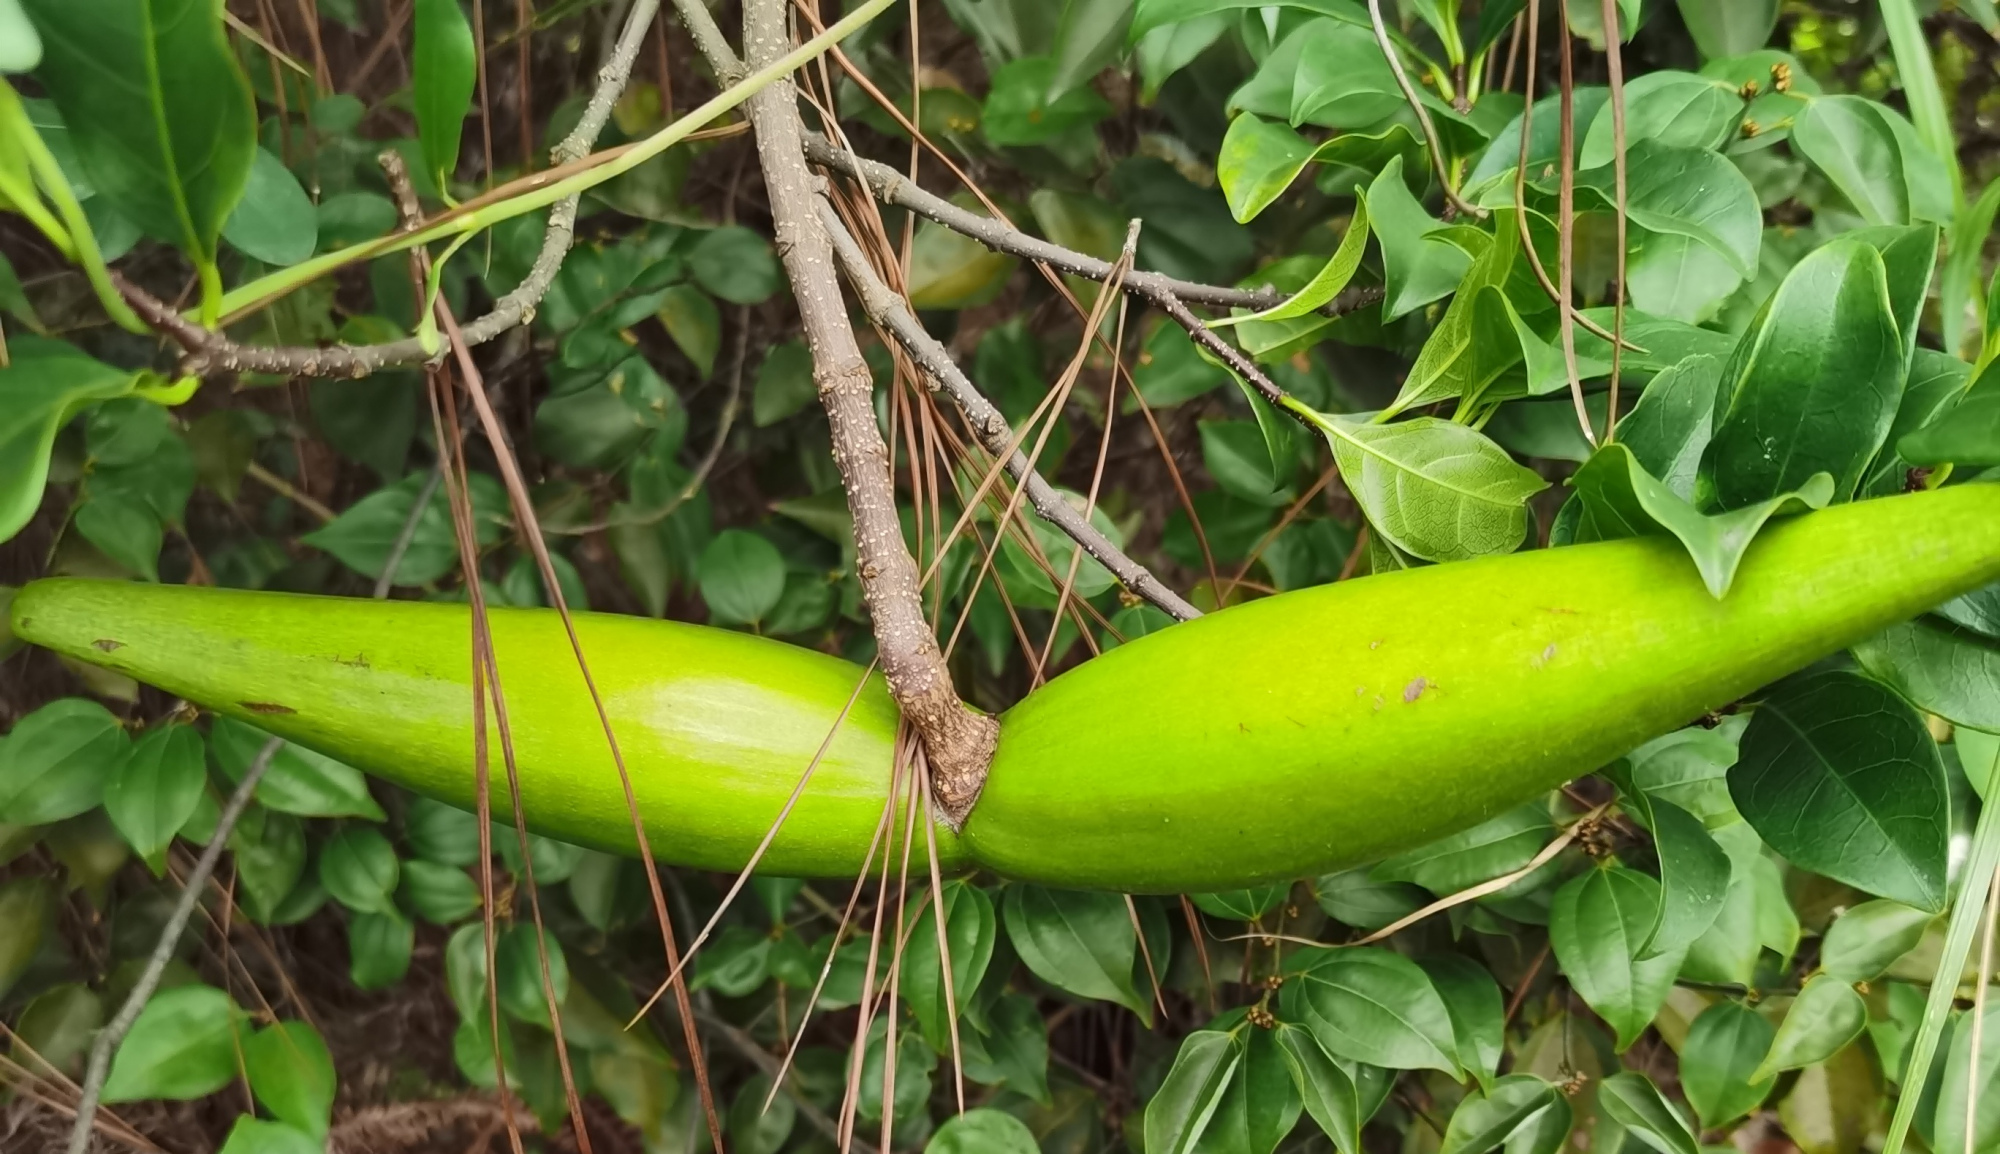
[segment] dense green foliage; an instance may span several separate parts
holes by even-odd
[[[803,80],[868,156],[903,163],[909,122],[1033,235],[1110,260],[1138,217],[1137,267],[1294,295],[1278,308],[1209,319],[1287,394],[1277,407],[1139,297],[1087,346],[1079,311],[1101,290],[884,207],[884,267],[1099,529],[1204,607],[1410,565],[1642,534],[1677,537],[1717,597],[1769,518],[1918,487],[1977,482],[2000,458],[2000,300],[1989,295],[1997,45],[1989,0],[1623,0],[1623,97],[1611,93],[1600,5],[1569,0],[1577,79],[1559,95],[1559,4],[1545,2],[1531,106],[1520,0],[1388,2],[1388,35],[1429,125],[1414,114],[1360,0],[951,0],[879,16],[843,49],[894,110],[829,63]],[[1270,1154],[1275,1150],[1680,1154],[1782,1138],[1813,1154],[1913,1141],[1938,1151],[2000,1152],[2000,1008],[1967,1009],[1990,972],[1972,943],[2000,841],[2000,588],[1966,596],[1477,828],[1356,870],[1243,892],[1131,899],[974,877],[870,882],[851,921],[836,886],[753,877],[687,971],[722,1129],[732,1150],[822,1150],[850,1112],[859,1139],[948,1154]],[[523,31],[495,6],[331,0],[285,12],[174,0],[0,0],[0,309],[8,315],[0,429],[0,580],[67,574],[286,590],[462,599],[475,579],[493,606],[547,600],[494,457],[469,418],[472,573],[462,563],[420,367],[320,379],[248,371],[186,378],[106,268],[251,348],[440,339],[401,251],[307,276],[399,224],[376,153],[395,148],[431,214],[520,175],[577,121],[624,6],[551,4]],[[691,1152],[710,1142],[672,999],[623,1030],[668,967],[640,865],[496,826],[382,784],[308,748],[284,747],[230,835],[220,884],[112,1062],[105,1102],[173,1150],[432,1149],[381,1111],[496,1088],[499,1051],[531,1145],[572,1149],[566,1079],[602,1147]],[[577,245],[529,322],[477,351],[570,607],[709,621],[865,659],[873,654],[849,522],[746,135],[679,144],[584,193]],[[22,650],[0,674],[0,997],[20,1149],[54,1140],[91,1037],[130,992],[188,869],[266,739],[92,667]],[[1004,708],[1048,673],[1169,623],[1050,526],[973,495],[984,469],[894,345],[867,343],[933,613],[968,701]],[[487,208],[463,244],[432,244],[431,292],[468,320],[523,279],[542,247],[545,215]],[[599,145],[646,139],[718,86],[666,16]],[[730,878],[666,870],[663,895],[683,945],[719,906]],[[425,1122],[493,1139],[498,1108]],[[1536,265],[1576,290],[1575,326],[1540,283]],[[918,183],[959,196],[951,171],[926,158]],[[771,1060],[803,1041],[775,1095]]]

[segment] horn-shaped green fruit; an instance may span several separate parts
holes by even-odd
[[[1539,551],[1374,577],[1272,597],[1147,636],[1062,675],[1007,712],[987,788],[960,837],[937,829],[939,861],[1062,886],[1154,891],[1226,889],[1364,862],[1471,825],[1898,621],[2000,577],[2000,485],[1967,486],[1844,506],[1771,526],[1748,551],[1729,596],[1714,600],[1679,545],[1661,537]],[[14,598],[13,630],[26,640],[121,672],[298,741],[412,789],[464,806],[473,798],[468,609],[457,605],[377,602],[55,579],[28,585]],[[654,851],[664,860],[709,868],[741,868],[862,680],[857,666],[814,652],[706,627],[582,613],[576,622],[629,766]],[[562,839],[630,852],[631,817],[556,614],[502,609],[491,614],[530,826]],[[878,680],[863,686],[762,867],[776,874],[853,876],[884,812],[896,711]],[[496,809],[506,796],[496,757]]]

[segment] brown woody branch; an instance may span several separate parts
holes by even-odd
[[[961,704],[935,636],[922,610],[918,569],[902,535],[888,450],[874,416],[872,376],[858,346],[837,281],[832,243],[815,209],[816,179],[806,165],[795,89],[788,78],[761,90],[746,103],[761,162],[778,249],[796,298],[822,404],[828,414],[835,463],[841,474],[855,535],[858,575],[870,610],[885,678],[901,710],[923,740],[941,810],[953,826],[961,824],[979,795],[998,736],[998,722]],[[744,11],[745,62],[754,69],[778,60],[791,46],[784,0],[745,0]],[[699,4],[682,3],[682,12]]]
[[[1038,473],[1017,446],[1006,418],[955,363],[947,349],[924,329],[903,298],[882,281],[833,208],[823,197],[817,204],[818,215],[831,240],[834,252],[866,313],[904,348],[936,390],[942,392],[963,414],[969,427],[989,452],[1005,462],[1006,471],[1024,488],[1029,503],[1044,519],[1075,541],[1083,552],[1104,566],[1127,588],[1176,619],[1186,621],[1201,613],[1108,539]]]
[[[998,219],[966,209],[926,191],[889,165],[859,157],[814,134],[806,135],[805,153],[812,162],[854,177],[880,202],[900,207],[971,238],[994,250],[1019,256],[1086,279],[1104,281],[1112,271],[1112,263],[1029,235]],[[1288,295],[1274,288],[1245,289],[1208,285],[1135,269],[1126,276],[1124,288],[1164,308],[1165,298],[1210,306],[1263,310],[1282,304]],[[1339,317],[1382,300],[1382,290],[1375,286],[1355,286],[1343,291],[1319,311],[1327,316]]]

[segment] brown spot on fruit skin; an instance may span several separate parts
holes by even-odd
[[[92,646],[100,651],[108,653],[124,646],[123,642],[111,639],[99,639],[92,642]]]
[[[1403,692],[1403,699],[1405,703],[1415,703],[1431,685],[1426,678],[1420,676],[1408,684]]]
[[[298,712],[293,708],[279,703],[242,701],[238,704],[254,713],[262,715],[290,715]]]

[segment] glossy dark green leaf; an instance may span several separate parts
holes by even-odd
[[[379,577],[426,481],[422,474],[414,474],[397,483],[378,490],[361,499],[328,524],[300,539],[305,543],[324,549],[364,576]],[[426,585],[443,577],[457,566],[457,554],[446,495],[440,486],[418,519],[417,528],[396,569],[394,583],[400,585]],[[505,508],[503,493],[493,492],[492,478],[474,474],[473,492],[478,534],[482,543],[490,544],[497,537],[497,511]]]
[[[225,36],[221,8],[193,0],[27,0],[25,6],[43,37],[46,52],[37,74],[60,110],[74,151],[95,192],[151,235],[179,246],[199,265],[213,265],[218,234],[243,193],[254,161],[256,117],[251,90]]]
[[[348,941],[350,956],[350,979],[361,990],[383,990],[400,983],[409,970],[414,944],[414,926],[406,917],[392,911],[354,914],[348,925]]]
[[[1670,69],[1663,69],[1629,78],[1624,88],[1627,141],[1652,140],[1674,147],[1716,149],[1725,144],[1736,129],[1745,107],[1736,87],[1718,79]],[[1610,108],[1600,108],[1584,133],[1578,163],[1581,170],[1590,170],[1611,162],[1613,155],[1613,126]]]
[[[98,703],[82,698],[62,698],[34,711],[16,723],[5,743],[0,745],[0,821],[21,825],[43,825],[71,817],[98,806],[109,780],[128,756],[129,744],[117,720]]]
[[[193,814],[207,784],[202,736],[192,726],[170,725],[156,728],[134,743],[130,752],[111,774],[104,788],[104,804],[109,817],[137,854],[149,861],[162,852]]]
[[[1385,949],[1370,947],[1341,950],[1303,950],[1289,961],[1295,972],[1282,991],[1285,1019],[1305,1025],[1332,1057],[1393,1069],[1438,1069],[1457,1076],[1460,1069],[1451,1014],[1428,975],[1413,961]]]
[[[1046,1022],[1032,999],[1020,994],[1003,994],[993,1004],[987,1013],[990,1033],[982,1039],[976,1032],[961,1033],[961,1043],[966,1049],[966,1076],[982,1083],[1003,1085],[1046,1105],[1050,1100],[1047,1073],[1049,1058]]]
[[[1611,1075],[1600,1087],[1598,1099],[1601,1110],[1658,1154],[1698,1154],[1696,1137],[1682,1117],[1645,1075],[1627,1071]]]
[[[1002,909],[1009,939],[1022,960],[1037,977],[1077,996],[1117,1002],[1150,1021],[1151,1002],[1136,986],[1132,977],[1137,957],[1137,937],[1125,899],[1116,894],[1051,889],[1034,885],[1017,885],[1008,887]]]
[[[1327,1053],[1310,1031],[1296,1025],[1282,1023],[1274,1030],[1306,1112],[1320,1127],[1341,1154],[1361,1154],[1361,1132],[1373,1111],[1349,1067]]]
[[[1909,472],[1914,463],[1904,458],[1898,450],[1902,440],[1926,426],[1932,419],[1958,401],[1965,388],[1971,366],[1954,357],[1919,347],[1912,356],[1903,396],[1885,443],[1862,486],[1861,493],[1866,496],[1885,496],[1903,492],[1909,481]]]
[[[1386,859],[1373,869],[1370,876],[1379,881],[1408,881],[1441,896],[1449,895],[1521,869],[1556,836],[1546,806],[1530,803],[1509,810],[1477,826]]]
[[[1502,448],[1474,429],[1433,417],[1419,417],[1387,424],[1375,424],[1343,416],[1315,414],[1313,420],[1329,440],[1342,477],[1376,530],[1399,549],[1423,559],[1443,562],[1515,550],[1527,536],[1527,498],[1547,487],[1547,482],[1512,460]]]
[[[1688,946],[1707,932],[1720,913],[1732,872],[1728,857],[1696,816],[1664,798],[1649,798],[1650,822],[1660,866],[1662,897],[1660,916],[1641,951],[1642,957],[1684,953]]]
[[[1922,909],[1943,910],[1946,898],[1948,800],[1942,760],[1920,716],[1887,688],[1849,671],[1827,671],[1794,678],[1772,689],[1758,707],[1742,739],[1740,760],[1729,772],[1730,791],[1739,810],[1766,842],[1796,865]]]
[[[1696,1112],[1704,1128],[1715,1129],[1749,1113],[1764,1101],[1776,1083],[1774,1078],[1758,1080],[1751,1077],[1769,1049],[1776,1030],[1764,1016],[1735,1000],[1723,1000],[1709,1007],[1694,1020],[1680,1051],[1680,1075],[1683,1092]]]
[[[1288,483],[1292,466],[1291,453],[1285,453],[1284,475],[1274,477],[1272,460],[1263,431],[1255,421],[1216,421],[1200,422],[1203,462],[1210,474],[1225,491],[1243,500],[1257,504],[1280,506],[1292,499]]]
[[[356,769],[290,742],[280,745],[256,791],[258,801],[273,810],[310,817],[358,817],[379,822],[386,816],[369,792],[366,778]],[[260,729],[229,717],[220,717],[211,729],[210,749],[216,763],[231,780],[240,780],[270,736]]]
[[[1315,155],[1317,146],[1281,121],[1267,120],[1245,111],[1232,120],[1217,157],[1217,176],[1235,220],[1246,224],[1277,200],[1292,184]]]
[[[1867,982],[1880,977],[1896,960],[1916,947],[1936,919],[1936,914],[1880,898],[1857,905],[1843,912],[1828,928],[1820,945],[1820,964],[1827,974],[1848,982]]]
[[[1149,105],[1156,101],[1161,88],[1169,78],[1192,62],[1233,28],[1236,22],[1230,13],[1216,12],[1174,25],[1153,29],[1133,45],[1133,52],[1141,79],[1140,102]]]
[[[1526,1122],[1552,1104],[1559,1091],[1544,1079],[1530,1074],[1515,1074],[1499,1079],[1484,1091],[1476,1091],[1462,1100],[1452,1116],[1440,1149],[1440,1154],[1483,1154],[1502,1145]]]
[[[277,1118],[321,1138],[327,1133],[335,1090],[335,1074],[331,1056],[317,1029],[304,1021],[281,1021],[258,1031],[244,1043],[243,1064],[256,1099]]]
[[[1911,207],[1902,154],[1892,127],[1873,102],[1858,96],[1840,95],[1815,98],[1798,114],[1791,131],[1792,147],[1825,175],[1869,224],[1898,225],[1910,223]]]
[[[1769,1080],[1781,1071],[1809,1066],[1827,1060],[1866,1030],[1868,1019],[1867,1006],[1849,981],[1829,973],[1822,973],[1809,980],[1794,999],[1777,1031],[1769,1053],[1751,1077],[1752,1081]]]
[[[129,393],[135,382],[133,374],[98,362],[66,344],[34,337],[15,336],[9,340],[10,365],[0,369],[0,542],[14,536],[40,506],[56,434],[82,407]]]
[[[1797,490],[1724,513],[1705,515],[1645,470],[1627,445],[1615,442],[1600,449],[1569,481],[1582,499],[1582,510],[1573,539],[1577,543],[1637,536],[1673,535],[1683,543],[1712,595],[1719,599],[1728,593],[1741,558],[1765,523],[1773,516],[1824,507],[1833,495],[1834,479],[1826,473],[1814,474]]]
[[[318,245],[318,211],[296,178],[278,157],[259,147],[254,158],[242,196],[222,227],[222,238],[239,251],[264,263],[279,266],[296,264],[312,256]]]
[[[1957,724],[1989,732],[2000,732],[2000,642],[1975,630],[1935,618],[1922,618],[1889,629],[1854,647],[1855,656],[1869,672],[1915,706]]]
[[[470,110],[478,69],[477,54],[470,25],[457,0],[414,0],[412,62],[413,103],[426,173],[439,188],[444,188],[458,161],[463,126]]]
[[[1391,160],[1370,185],[1366,194],[1372,230],[1381,244],[1386,296],[1383,306],[1383,318],[1390,321],[1450,293],[1459,285],[1473,258],[1456,245],[1432,235],[1448,227],[1429,215],[1409,191],[1403,176],[1404,160],[1399,156]]]
[[[1655,237],[1682,237],[1712,250],[1739,279],[1754,273],[1762,241],[1762,219],[1753,187],[1735,166],[1710,148],[1676,146],[1662,141],[1639,139],[1628,147],[1628,213],[1632,224]],[[1598,199],[1615,204],[1615,171],[1606,165],[1578,174],[1578,187],[1592,189]],[[1648,311],[1656,311],[1635,295],[1634,303]],[[1642,257],[1651,237],[1638,241]]]
[[[1922,427],[1900,438],[1895,444],[1897,453],[1912,465],[1927,466],[1950,464],[1969,466],[2000,465],[2000,383],[1990,387],[1976,388],[1956,404],[1942,410]]]
[[[1455,1053],[1464,1068],[1484,1085],[1491,1086],[1502,1057],[1505,1039],[1502,993],[1490,972],[1481,964],[1461,954],[1429,954],[1417,960],[1444,1002],[1453,1027]]]
[[[1511,274],[1520,245],[1511,214],[1504,211],[1496,216],[1495,236],[1466,271],[1442,317],[1423,346],[1387,412],[1393,414],[1446,399],[1476,399],[1500,375],[1523,358],[1523,350],[1512,326],[1518,317],[1499,289]]]
[[[334,898],[357,913],[388,913],[394,909],[393,898],[399,879],[399,862],[394,849],[382,832],[374,826],[352,825],[339,831],[320,848],[318,868],[320,882]]]
[[[109,1103],[148,1099],[186,1100],[202,1097],[228,1084],[237,1074],[237,1026],[240,1012],[228,994],[212,987],[196,984],[162,990],[150,998],[115,1053],[102,1098]]]
[[[1718,395],[1714,435],[1702,460],[1696,502],[1706,510],[1736,510],[1801,488],[1818,472],[1833,474],[1835,501],[1850,498],[1894,420],[1903,387],[1901,339],[1890,311],[1885,268],[1877,250],[1854,241],[1837,241],[1813,252],[1793,268],[1742,339],[1729,363]]]
[[[1329,916],[1349,926],[1366,931],[1378,930],[1421,908],[1430,901],[1430,895],[1417,886],[1407,883],[1378,881],[1366,867],[1320,877],[1313,882],[1315,897],[1321,907]]]
[[[992,959],[997,935],[997,921],[992,901],[982,889],[959,880],[945,883],[940,903],[929,904],[915,921],[902,961],[901,987],[922,1032],[933,1048],[949,1054],[951,1034],[943,967],[939,953],[937,908],[944,908],[944,934],[951,964],[950,1007],[963,1016]]]
[[[1166,1079],[1146,1107],[1144,1121],[1145,1149],[1163,1154],[1192,1154],[1197,1151],[1210,1122],[1222,1104],[1232,1077],[1243,1059],[1242,1048],[1231,1034],[1220,1031],[1199,1030],[1184,1039]]]
[[[1641,949],[1657,920],[1661,895],[1659,882],[1647,875],[1621,867],[1593,869],[1563,885],[1555,894],[1548,931],[1555,958],[1579,995],[1615,1031],[1618,1050],[1627,1049],[1650,1024],[1664,1002],[1682,961],[1679,952],[1641,958]]]
[[[994,1108],[976,1108],[951,1118],[937,1130],[925,1147],[925,1154],[1041,1154],[1041,1148],[1028,1126],[1013,1115]]]

